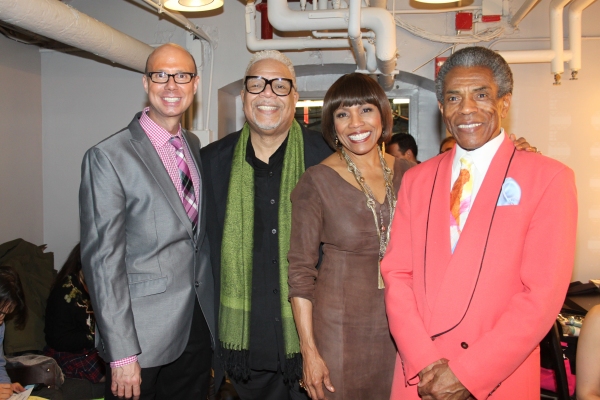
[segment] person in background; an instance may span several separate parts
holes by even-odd
[[[393,135],[390,140],[388,144],[386,144],[386,152],[390,154],[399,159],[405,159],[418,165],[419,161],[417,161],[418,149],[416,142],[413,136],[409,134],[405,133],[399,133]]]
[[[576,364],[577,377],[576,378],[576,390],[577,400],[600,400],[600,305],[595,305],[586,315],[580,333],[577,345]]]
[[[518,150],[523,150],[532,152],[536,152],[540,153],[536,147],[530,147],[525,138],[521,138],[517,139],[515,134],[510,134],[509,138],[515,145]],[[456,138],[449,136],[441,141],[440,145],[439,154],[444,153],[453,149],[456,143]]]
[[[87,287],[82,271],[80,251],[80,244],[76,244],[57,276],[47,302],[45,320],[45,336],[47,344],[44,354],[55,359],[66,377],[84,379],[94,383],[103,382],[105,378],[105,364],[95,348],[95,319]]]
[[[577,198],[573,171],[557,161],[532,152],[517,150],[500,124],[509,112],[513,88],[512,72],[504,59],[495,52],[483,47],[467,47],[452,54],[442,66],[436,81],[438,103],[445,125],[457,142],[454,149],[412,168],[405,174],[400,192],[389,246],[381,267],[386,286],[385,300],[390,329],[398,348],[392,399],[405,400],[475,399],[514,400],[538,400],[540,396],[540,374],[539,343],[554,321],[563,303],[574,261],[577,218]],[[528,322],[514,329],[517,320]]]
[[[7,266],[1,266],[0,269],[0,400],[8,399],[14,393],[19,393],[25,390],[20,383],[12,383],[6,371],[6,361],[4,354],[3,346],[5,326],[4,321],[9,318],[14,318],[16,327],[20,329],[24,327],[27,317],[27,309],[24,294],[19,276],[15,270]]]
[[[439,154],[445,153],[446,152],[452,150],[456,143],[456,139],[452,136],[448,136],[441,141],[440,145]]]

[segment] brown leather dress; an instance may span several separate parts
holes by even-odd
[[[384,303],[384,291],[378,288],[378,257],[379,241],[372,212],[367,206],[365,195],[328,166],[320,164],[306,170],[292,193],[292,222],[291,247],[288,253],[290,296],[309,299],[313,304],[313,329],[317,347],[329,370],[332,383],[336,391],[332,394],[325,389],[327,399],[386,400],[390,398],[396,350],[389,332]],[[402,175],[413,163],[397,159],[394,165],[394,188],[397,194]],[[382,205],[376,203],[378,217],[380,207],[385,225],[389,225],[389,208],[386,200]],[[322,242],[324,255],[319,271],[315,268],[319,255],[319,247]]]

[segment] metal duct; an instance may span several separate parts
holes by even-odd
[[[57,0],[0,0],[0,20],[72,46],[76,47],[111,61],[138,71],[143,72],[145,68],[146,59],[152,51],[152,47],[84,14],[69,6]]]

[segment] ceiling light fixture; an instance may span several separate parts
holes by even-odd
[[[163,4],[165,8],[177,11],[188,12],[198,12],[211,10],[216,9],[223,6],[223,0],[166,0]]]
[[[415,0],[415,1],[423,3],[435,4],[439,4],[454,3],[461,1],[459,0]]]

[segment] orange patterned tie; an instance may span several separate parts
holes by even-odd
[[[471,172],[472,162],[465,157],[460,158],[461,169],[458,177],[454,183],[450,195],[450,212],[451,216],[450,220],[451,238],[452,251],[453,252],[461,232],[461,221],[463,227],[471,204],[471,202],[473,181]]]

